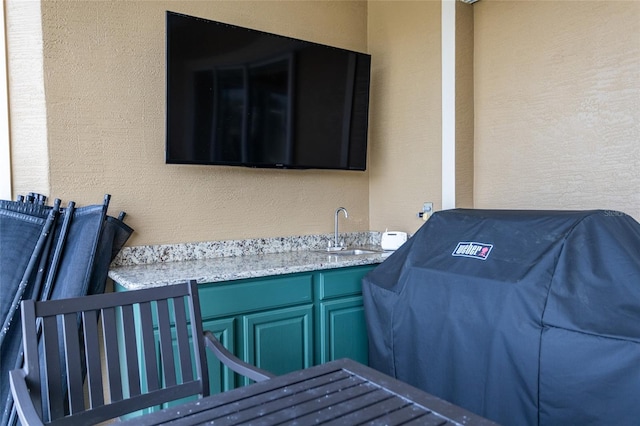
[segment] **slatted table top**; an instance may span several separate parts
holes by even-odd
[[[341,359],[321,365],[301,370],[248,386],[208,397],[129,420],[132,425],[153,425],[169,423],[179,425],[191,425],[207,423],[218,425],[235,425],[239,424],[264,425],[288,424],[305,425],[355,425],[359,424],[404,425],[490,425],[494,423],[349,359]]]

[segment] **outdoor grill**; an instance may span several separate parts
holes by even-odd
[[[499,211],[457,209],[434,214],[413,237],[363,280],[363,293],[369,337],[370,366],[499,423],[516,425],[617,424],[637,424],[640,414],[640,224],[628,215],[615,211]]]

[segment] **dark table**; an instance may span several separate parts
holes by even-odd
[[[250,424],[255,425],[296,424],[350,425],[365,424],[396,425],[496,425],[490,421],[349,359],[342,359],[297,371],[262,382],[214,395],[131,419],[127,423],[138,425],[155,425],[169,423],[179,425],[191,425],[209,422],[216,425]]]

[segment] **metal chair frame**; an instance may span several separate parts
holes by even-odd
[[[211,349],[218,359],[232,370],[255,381],[271,379],[272,374],[242,361],[226,349],[211,332],[203,331],[197,285],[194,280],[185,283],[140,290],[47,301],[24,300],[21,304],[23,338],[25,362],[23,368],[10,371],[11,390],[20,419],[23,424],[94,424],[189,396],[208,396],[209,382],[205,347]],[[106,372],[104,378],[100,350],[99,334],[104,340],[104,360]],[[88,407],[85,406],[84,375],[85,370],[88,393]],[[38,336],[38,324],[42,322],[42,337]]]

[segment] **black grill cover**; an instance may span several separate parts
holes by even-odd
[[[374,368],[490,419],[508,425],[533,425],[640,424],[640,224],[629,216],[615,211],[496,211],[459,209],[436,213],[397,251],[363,279],[363,292],[369,339],[370,365]]]

